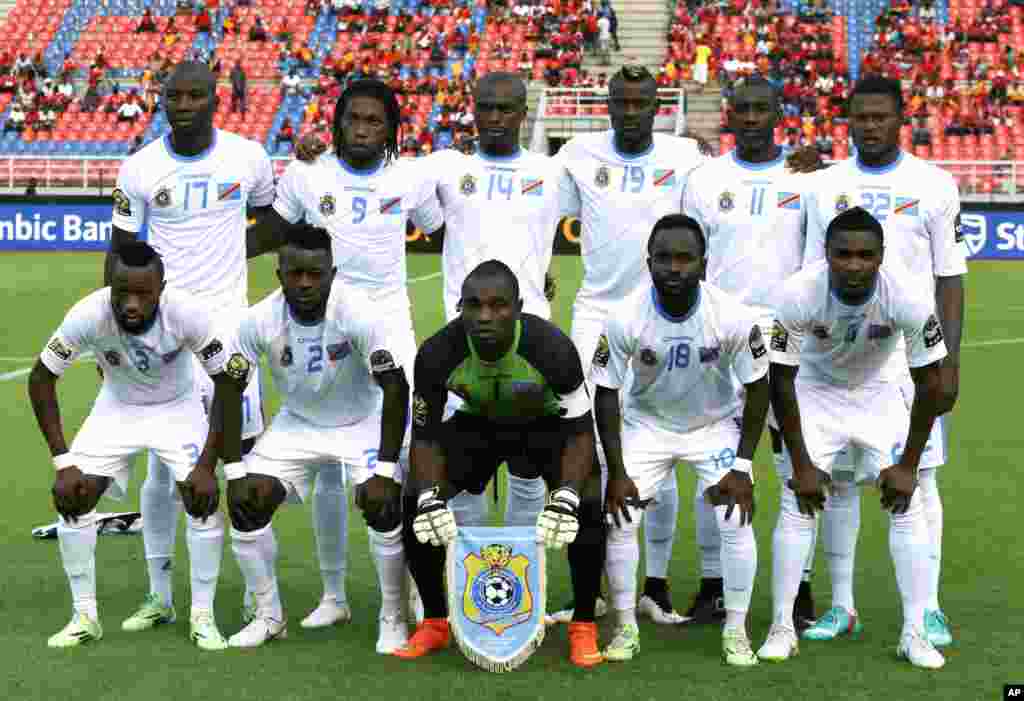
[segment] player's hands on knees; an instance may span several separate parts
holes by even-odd
[[[639,506],[639,494],[635,483],[627,476],[615,478],[609,478],[606,491],[605,508],[606,519],[609,525],[613,525],[617,528],[622,528],[622,522],[620,516],[628,523],[633,523],[633,515]]]
[[[55,509],[66,520],[71,523],[76,522],[77,518],[82,512],[82,505],[86,498],[88,487],[84,476],[77,466],[71,466],[57,472],[52,492],[54,500]]]
[[[740,526],[752,525],[755,509],[753,483],[750,474],[732,469],[717,485],[716,494],[712,501],[717,505],[726,505],[725,520],[729,520],[735,508],[740,507]]]
[[[219,486],[214,471],[204,466],[201,460],[182,484],[182,493],[185,509],[191,516],[205,520],[216,512],[219,504]]]
[[[418,498],[418,508],[413,523],[414,534],[421,543],[437,546],[446,546],[454,540],[457,534],[457,525],[453,514],[447,506],[446,502],[440,499],[440,490],[436,486],[421,492]]]
[[[321,138],[311,131],[300,138],[295,148],[295,155],[298,160],[304,162],[312,162],[321,154],[327,150],[328,146]]]
[[[374,475],[357,487],[355,493],[357,507],[363,511],[368,524],[373,528],[375,523],[393,523],[398,520],[401,501],[401,484],[390,478],[379,475]]]
[[[580,495],[571,487],[562,486],[551,492],[547,504],[538,517],[537,524],[537,542],[542,543],[548,548],[559,549],[573,542],[579,530],[578,509],[580,502]]]
[[[876,484],[881,491],[881,504],[884,509],[898,515],[906,512],[917,485],[917,479],[916,470],[912,467],[898,463],[881,471]]]
[[[794,492],[800,512],[808,516],[813,517],[816,510],[823,510],[831,481],[830,475],[812,465],[811,469],[804,470],[799,473],[795,471],[793,477],[787,482],[787,486]]]

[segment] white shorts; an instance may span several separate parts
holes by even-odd
[[[85,474],[112,478],[111,484],[105,495],[115,499],[124,498],[131,475],[133,459],[140,452],[151,450],[172,471],[175,481],[182,482],[189,476],[205,445],[208,431],[208,422],[199,392],[191,392],[171,402],[152,405],[127,404],[117,400],[104,388],[100,392],[90,413],[74,438],[69,451],[76,456],[78,468]]]
[[[936,468],[948,462],[948,432],[950,415],[946,414],[935,419],[922,459],[921,468]],[[908,375],[901,385],[901,390],[908,413],[911,409],[915,392],[913,380]]]
[[[622,448],[624,464],[628,475],[636,485],[641,500],[654,499],[667,481],[674,479],[676,462],[681,461],[690,463],[698,475],[698,491],[702,493],[709,487],[717,484],[730,471],[735,460],[741,432],[739,422],[740,415],[736,414],[691,432],[684,433],[624,420],[622,430]]]
[[[693,66],[693,80],[701,84],[706,84],[708,81],[708,63],[695,63]]]
[[[243,458],[248,472],[275,477],[284,485],[291,503],[305,502],[311,490],[318,470],[328,468],[343,469],[344,484],[360,484],[370,478],[376,463],[381,431],[381,416],[373,415],[356,424],[334,427],[326,427],[313,424],[283,409],[273,420],[265,433],[258,439],[250,453]],[[404,447],[395,480],[403,483],[408,449]]]
[[[910,425],[910,411],[899,384],[889,383],[869,390],[852,392],[846,389],[815,382],[797,382],[796,389],[803,432],[809,455],[815,466],[827,473],[850,470],[856,483],[874,483],[881,471],[899,461]],[[941,428],[935,425],[918,469],[930,469],[942,464],[944,458],[941,441]],[[846,448],[851,449],[852,464],[840,470],[835,458]],[[934,445],[935,435],[940,441]]]
[[[594,354],[600,337],[605,331],[607,315],[599,310],[585,308],[578,304],[574,305],[570,336],[579,353],[588,387],[592,389],[593,386],[590,381],[590,372]]]

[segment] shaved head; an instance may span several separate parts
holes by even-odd
[[[195,61],[185,61],[176,65],[167,81],[166,85],[182,81],[197,81],[207,86],[211,94],[215,94],[217,79],[207,64]]]
[[[527,100],[527,92],[526,85],[518,74],[507,72],[492,72],[487,74],[477,82],[474,94],[475,98],[479,100],[481,96],[488,95],[494,92],[500,86],[504,88],[507,96],[512,97],[525,104]]]

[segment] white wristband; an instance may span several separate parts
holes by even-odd
[[[241,478],[247,476],[247,470],[243,462],[239,461],[240,462],[225,463],[223,467],[224,476],[229,481]]]
[[[375,465],[373,474],[394,480],[398,466],[396,462],[377,461]]]
[[[750,475],[752,474],[752,460],[736,457],[730,469],[734,471],[741,472]]]
[[[56,470],[59,471],[69,468],[76,465],[77,459],[71,452],[66,452],[52,457],[53,464]]]

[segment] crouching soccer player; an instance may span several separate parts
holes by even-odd
[[[648,243],[648,266],[654,286],[634,293],[610,320],[594,354],[591,377],[595,385],[596,421],[610,470],[605,509],[613,526],[608,534],[607,568],[612,607],[618,618],[614,638],[603,654],[608,661],[627,661],[639,651],[639,632],[636,621],[636,579],[639,560],[638,532],[644,508],[659,496],[665,482],[676,480],[674,464],[681,459],[694,465],[703,497],[713,506],[721,541],[726,618],[722,647],[727,664],[747,667],[757,663],[744,628],[758,560],[752,524],[754,508],[751,463],[766,418],[769,400],[767,351],[757,321],[757,312],[716,287],[701,282],[706,258],[705,239],[698,223],[687,215],[666,215],[656,223]],[[620,388],[626,395],[620,412]]]
[[[241,394],[247,372],[242,356],[227,357],[226,343],[216,336],[213,319],[186,295],[164,289],[163,264],[156,252],[145,242],[126,242],[116,250],[110,286],[92,293],[75,305],[47,344],[29,377],[29,394],[37,420],[58,469],[52,493],[60,519],[58,540],[73,599],[73,618],[67,626],[48,640],[49,647],[74,647],[102,637],[97,604],[95,570],[97,531],[95,506],[103,494],[122,499],[130,476],[132,457],[150,449],[172,470],[187,513],[192,591],[191,638],[201,649],[222,650],[228,645],[217,629],[212,608],[223,548],[223,523],[218,511],[219,493],[215,471],[219,445],[227,473],[240,469]],[[58,379],[84,351],[92,351],[103,372],[103,384],[92,410],[67,450],[55,388]],[[193,353],[215,382],[211,429],[195,382]]]
[[[772,405],[792,460],[792,478],[784,482],[782,506],[773,540],[773,625],[758,657],[782,662],[799,652],[791,614],[804,562],[813,541],[816,513],[825,507],[828,488],[856,489],[860,483],[873,482],[881,489],[883,506],[891,513],[889,545],[902,602],[904,622],[897,654],[920,668],[941,668],[945,661],[923,631],[924,610],[931,592],[931,546],[918,482],[920,471],[933,466],[923,454],[941,402],[940,362],[947,353],[932,297],[913,288],[882,265],[884,232],[880,223],[863,208],[846,209],[829,224],[825,237],[826,261],[810,265],[783,285],[771,342]],[[901,338],[905,339],[907,360],[916,390],[911,408],[907,409],[898,377],[885,372]],[[842,448],[856,448],[855,485],[830,485],[833,461]]]
[[[412,490],[406,498],[403,533],[410,569],[422,599],[426,617],[398,656],[418,657],[448,645],[450,635],[443,578],[445,547],[456,535],[456,521],[445,502],[459,492],[481,493],[501,463],[507,461],[511,475],[542,474],[550,490],[549,501],[537,520],[537,538],[551,548],[567,546],[576,606],[569,628],[571,662],[586,668],[601,663],[594,615],[605,551],[605,537],[590,404],[579,356],[573,343],[554,325],[532,314],[523,314],[518,282],[508,265],[492,259],[477,266],[462,285],[461,314],[421,346],[416,358],[411,457]],[[441,422],[449,387],[465,401],[449,420]]]
[[[335,278],[330,238],[325,230],[304,225],[291,230],[280,252],[278,275],[282,288],[251,308],[238,328],[238,346],[254,368],[260,356],[267,357],[275,385],[283,396],[282,409],[245,459],[246,475],[227,484],[232,526],[232,547],[256,606],[255,618],[228,641],[232,647],[255,647],[287,633],[275,570],[277,547],[270,520],[284,501],[307,501],[317,474],[322,469],[347,469],[357,485],[356,503],[364,512],[382,594],[377,652],[387,654],[406,643],[407,631],[400,604],[405,563],[401,532],[401,471],[398,465],[408,416],[409,388],[398,358],[406,357],[406,350],[376,319],[368,318],[369,298]]]

